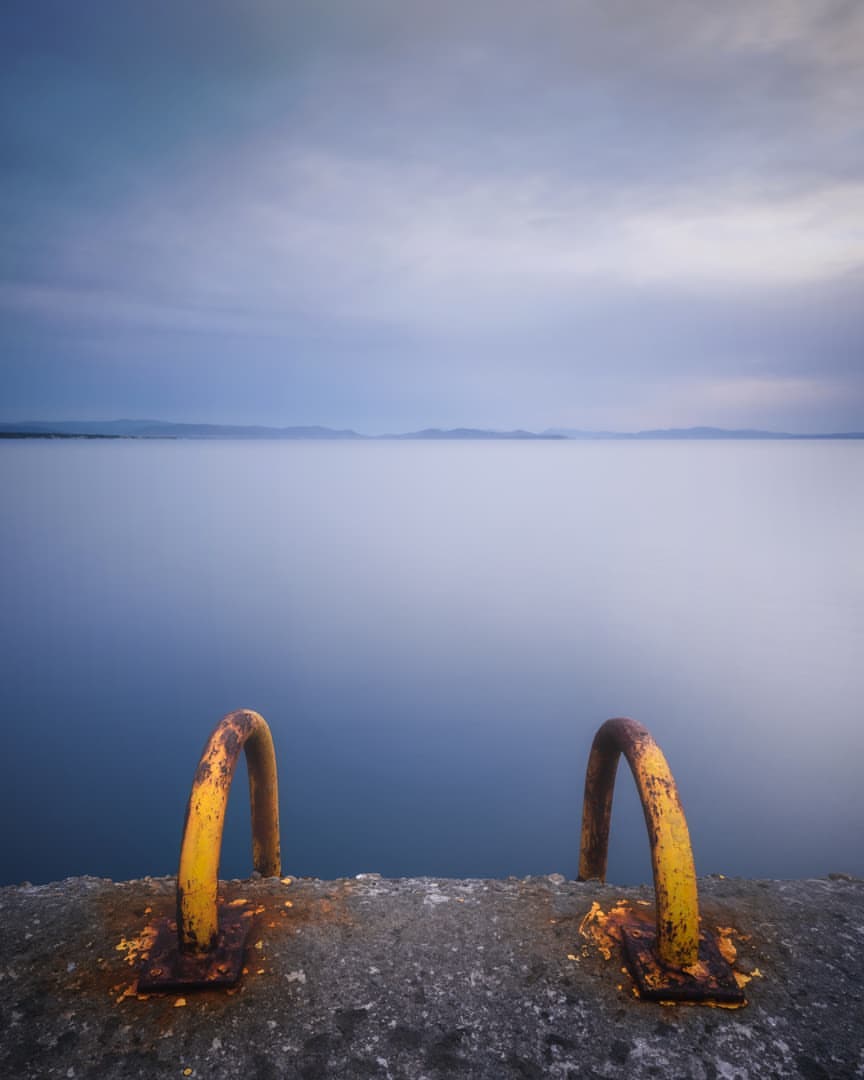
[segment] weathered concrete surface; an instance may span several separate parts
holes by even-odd
[[[701,1007],[664,1007],[636,1000],[617,954],[608,961],[579,935],[580,922],[595,900],[608,909],[618,897],[651,899],[651,890],[572,883],[555,876],[517,881],[380,880],[374,876],[331,882],[269,880],[225,883],[226,899],[246,898],[257,907],[248,956],[249,972],[238,992],[156,996],[137,999],[128,945],[154,916],[173,913],[173,879],[119,883],[83,877],[52,885],[0,888],[0,1075],[4,1078],[247,1078],[253,1080],[336,1078],[490,1078],[680,1077],[689,1080],[742,1077],[864,1078],[864,882],[840,879],[779,882],[708,879],[700,883],[704,924],[736,927],[739,971],[763,973],[747,985],[751,1005],[739,1012]]]

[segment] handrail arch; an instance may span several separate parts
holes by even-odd
[[[280,876],[281,870],[277,771],[272,735],[266,722],[258,712],[243,709],[227,714],[215,728],[203,750],[195,775],[187,807],[177,881],[177,930],[181,953],[201,955],[214,950],[219,933],[218,874],[225,814],[230,787],[241,749],[245,749],[248,771],[252,826],[253,866],[264,877]]]
[[[657,955],[664,964],[682,968],[696,963],[699,953],[699,917],[697,882],[688,829],[675,782],[664,755],[646,728],[630,718],[614,718],[605,722],[596,733],[592,746],[586,774],[578,880],[605,879],[614,784],[620,755],[624,754],[632,771],[642,805],[649,836],[656,901],[657,937]]]

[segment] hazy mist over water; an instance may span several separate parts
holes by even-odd
[[[699,872],[788,877],[864,871],[864,787],[860,780],[864,686],[864,442],[521,443],[33,442],[0,445],[0,634],[5,740],[0,881],[43,881],[86,872],[118,878],[175,872],[189,786],[202,745],[221,715],[240,706],[258,709],[273,728],[280,770],[283,862],[286,872],[331,877],[375,870],[390,875],[497,876],[558,871],[575,875],[585,765],[594,731],[608,716],[631,715],[650,727],[671,763],[687,813]],[[621,882],[650,879],[647,836],[626,764],[620,766],[608,878]],[[245,876],[251,868],[245,777],[237,772],[223,847],[222,876]]]

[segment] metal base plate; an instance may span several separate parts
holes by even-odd
[[[221,908],[219,920],[220,930],[215,948],[202,956],[180,953],[176,920],[165,919],[159,920],[156,938],[147,958],[142,966],[138,982],[138,991],[144,993],[234,986],[242,975],[245,947],[252,920],[229,908]]]
[[[721,954],[714,940],[704,932],[700,933],[698,962],[687,969],[666,966],[660,962],[656,953],[656,934],[653,928],[634,928],[622,927],[625,954],[630,971],[634,978],[641,998],[658,1001],[709,1003],[741,1006],[746,1004],[745,996],[735,979],[733,971]]]

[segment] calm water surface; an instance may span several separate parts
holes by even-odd
[[[273,729],[280,769],[285,871],[330,877],[362,872],[474,876],[576,871],[583,775],[593,731],[607,716],[631,715],[650,727],[671,761],[687,812],[699,872],[781,877],[864,871],[864,723],[864,443],[279,443],[110,441],[6,443],[0,447],[0,625],[4,738],[0,881],[42,881],[83,873],[123,877],[174,872],[188,789],[203,741],[223,713],[243,705],[262,711]],[[646,833],[629,774],[622,766],[614,811],[610,880],[650,880]],[[251,868],[244,777],[237,773],[225,837],[222,873],[239,877]]]

